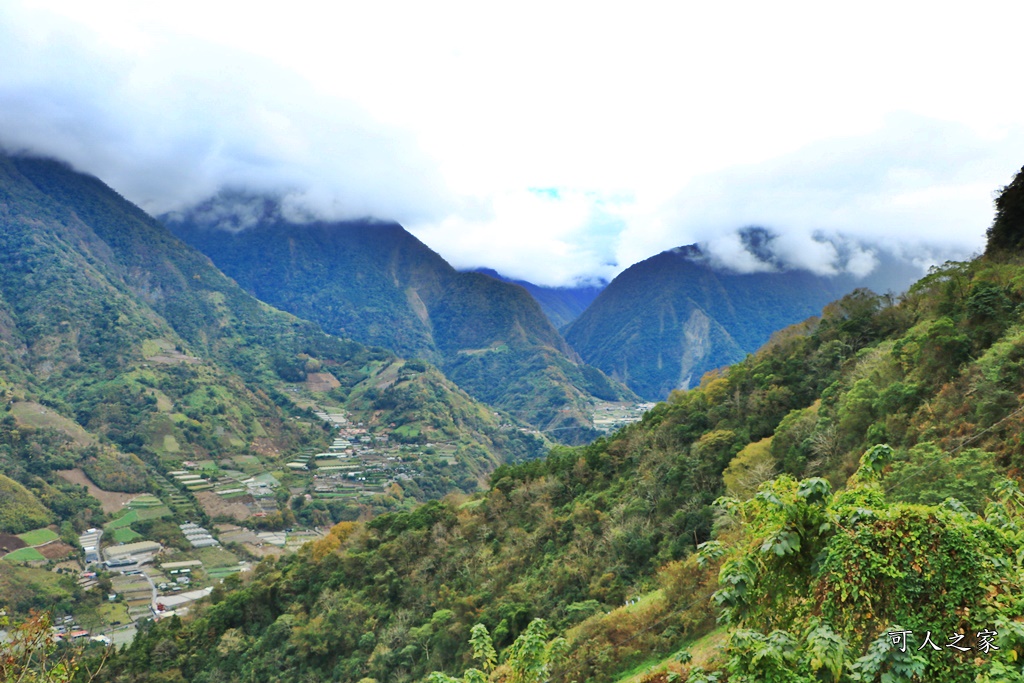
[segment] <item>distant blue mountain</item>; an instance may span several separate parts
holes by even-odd
[[[671,390],[696,386],[705,372],[739,361],[765,344],[774,332],[820,313],[825,305],[862,286],[881,293],[902,291],[923,273],[919,269],[882,252],[875,254],[881,264],[865,279],[851,275],[821,276],[805,270],[786,270],[769,248],[770,233],[760,229],[748,229],[740,232],[747,251],[773,271],[742,274],[718,268],[696,244],[669,250],[631,266],[615,278],[577,319],[562,330],[567,341],[586,362],[595,366],[649,400],[664,400]]]
[[[606,281],[600,280],[598,284],[570,287],[552,287],[537,285],[526,281],[509,278],[490,268],[478,268],[473,271],[505,282],[522,286],[539,304],[544,313],[555,327],[561,330],[576,319],[593,301],[607,285]]]

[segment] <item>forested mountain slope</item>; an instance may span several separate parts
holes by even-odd
[[[313,366],[336,380],[333,399],[418,438],[453,441],[452,464],[429,485],[410,487],[410,498],[475,486],[476,481],[503,461],[534,456],[540,444],[465,395],[434,369],[422,363],[406,363],[389,352],[326,335],[318,327],[257,301],[214,267],[209,259],[171,235],[164,227],[98,181],[51,160],[2,156],[0,160],[0,397],[0,473],[23,485],[33,500],[14,487],[14,497],[0,496],[0,532],[21,532],[41,521],[64,523],[67,540],[74,542],[75,532],[104,521],[97,502],[54,472],[79,467],[110,490],[136,492],[152,489],[154,477],[179,468],[181,461],[258,455],[276,466],[297,448],[326,446],[327,436],[320,419],[294,404],[287,391]],[[322,512],[336,520],[360,514],[340,504]],[[32,501],[42,502],[49,513],[41,517]]]
[[[705,372],[736,362],[765,343],[773,332],[820,312],[823,306],[858,287],[870,287],[879,292],[901,291],[912,282],[911,267],[881,253],[881,265],[866,280],[846,274],[823,276],[805,270],[787,269],[772,261],[763,244],[771,241],[766,231],[750,228],[742,233],[752,257],[761,259],[764,272],[737,273],[715,264],[696,244],[667,251],[632,266],[616,277],[583,313],[565,329],[566,339],[582,357],[648,400],[663,400],[671,390],[695,387]]]
[[[367,221],[297,223],[284,218],[277,203],[267,198],[227,196],[214,199],[188,212],[166,216],[165,221],[177,235],[209,256],[220,268],[256,297],[301,317],[318,322],[326,332],[391,349],[401,355],[429,360],[473,397],[505,410],[561,439],[594,436],[589,411],[595,397],[609,401],[632,397],[628,389],[581,362],[546,318],[538,305],[523,288],[476,273],[460,273],[398,224]],[[248,220],[230,231],[222,228],[236,218],[241,210]]]
[[[213,603],[192,618],[158,623],[106,669],[106,681],[320,680],[383,681],[446,680],[467,670],[466,681],[614,681],[631,669],[633,681],[1024,681],[1024,494],[1021,489],[1024,370],[1024,255],[994,248],[986,258],[937,268],[896,301],[859,290],[826,307],[822,316],[781,331],[759,352],[660,404],[640,422],[590,446],[556,448],[547,459],[496,470],[490,491],[469,499],[451,498],[361,524],[339,524],[327,539],[290,558],[262,564],[251,576],[214,594]]]

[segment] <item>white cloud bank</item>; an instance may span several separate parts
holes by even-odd
[[[866,269],[874,262],[869,249],[844,255],[815,235],[844,235],[849,244],[874,243],[926,259],[945,250],[962,255],[981,248],[994,193],[1024,162],[1024,97],[1012,79],[1024,6],[985,2],[953,15],[930,3],[862,3],[854,7],[823,3],[645,4],[609,10],[590,4],[522,3],[498,9],[487,3],[293,3],[271,10],[186,0],[167,7],[135,2],[88,3],[41,0],[0,4],[0,144],[65,158],[154,213],[187,207],[226,187],[286,194],[289,206],[328,218],[372,216],[401,222],[458,267],[489,266],[511,276],[550,285],[613,275],[634,262],[678,245],[703,241],[725,262],[744,268],[730,234],[742,226],[761,225],[773,230],[776,253],[787,262],[815,270]]]

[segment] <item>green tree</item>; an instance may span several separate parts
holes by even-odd
[[[991,254],[998,251],[1018,249],[1024,239],[1024,167],[1008,185],[1004,187],[995,201],[996,213],[993,224],[987,231],[987,240],[986,254]]]
[[[431,683],[484,683],[498,676],[510,683],[543,683],[550,679],[551,671],[564,657],[568,648],[566,640],[560,637],[549,640],[551,635],[549,626],[544,619],[537,618],[531,621],[526,629],[506,651],[504,666],[495,668],[497,657],[486,628],[481,624],[477,624],[472,628],[470,641],[474,657],[481,665],[484,670],[470,669],[464,672],[462,678],[453,678],[441,672],[432,672],[427,680]],[[506,666],[508,672],[500,673]]]

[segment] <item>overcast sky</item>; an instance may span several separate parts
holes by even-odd
[[[224,187],[284,193],[289,201],[330,219],[369,216],[398,220],[457,267],[489,266],[509,275],[549,285],[614,273],[661,250],[698,241],[711,243],[728,262],[737,228],[757,224],[775,230],[792,263],[828,272],[833,254],[814,234],[878,241],[912,252],[923,243],[966,255],[982,248],[996,190],[1024,165],[1024,97],[1019,74],[1022,3],[962,3],[955,13],[944,3],[695,3],[570,3],[322,2],[255,3],[189,2],[77,2],[0,3],[0,144],[63,157],[153,213],[188,207]]]

